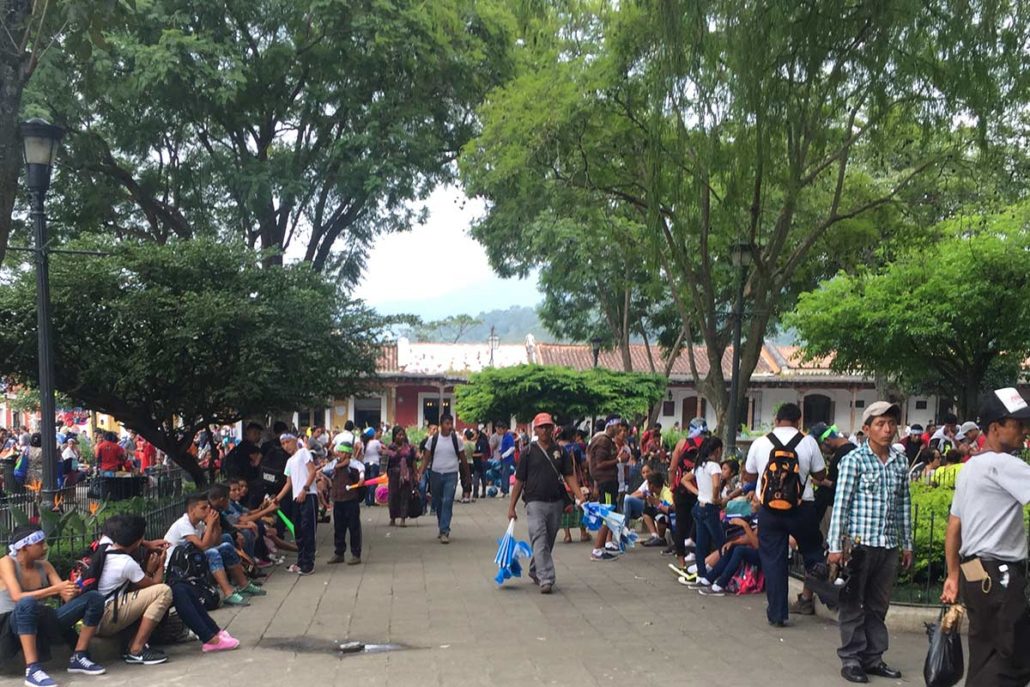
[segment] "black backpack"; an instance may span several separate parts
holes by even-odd
[[[192,586],[207,610],[214,610],[218,608],[221,602],[217,589],[212,586],[210,579],[210,572],[205,553],[191,542],[185,542],[173,549],[168,562],[165,578],[166,583],[170,585],[182,583]]]
[[[804,436],[800,431],[784,446],[773,432],[767,435],[773,446],[768,462],[761,478],[759,493],[763,505],[771,509],[784,512],[793,510],[801,505],[805,483],[801,478],[797,448]]]
[[[69,580],[75,583],[82,592],[97,590],[106,559],[110,555],[131,555],[124,551],[111,549],[111,544],[100,544],[99,541],[93,541],[79,559],[73,562],[69,576]],[[107,596],[112,596],[117,591]]]

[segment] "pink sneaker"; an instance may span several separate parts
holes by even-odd
[[[236,649],[241,643],[223,630],[209,642],[202,645],[202,650],[204,653],[226,651]]]

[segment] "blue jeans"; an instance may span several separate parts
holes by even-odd
[[[788,593],[789,537],[794,536],[807,569],[823,559],[821,534],[814,519],[814,504],[804,501],[800,507],[790,511],[779,511],[762,506],[759,517],[760,526],[758,533],[761,564],[764,574],[767,599],[767,618],[772,623],[787,621],[789,612]]]
[[[185,625],[197,635],[204,644],[210,641],[219,633],[220,629],[205,609],[197,593],[192,585],[180,582],[171,585],[173,597],[173,604],[179,616]]]
[[[430,469],[430,489],[432,496],[433,509],[437,517],[440,534],[449,534],[453,508],[453,503],[458,481],[458,473],[440,473]]]
[[[240,564],[241,560],[236,551],[230,535],[223,535],[222,542],[217,546],[205,550],[209,568],[212,573],[220,571]]]
[[[95,627],[99,624],[104,612],[104,598],[98,591],[92,590],[81,594],[58,608],[54,611],[58,627],[71,628],[81,619],[86,626]],[[39,618],[43,605],[36,599],[24,596],[16,605],[10,616],[10,622],[15,633],[19,635],[38,635]]]
[[[379,476],[380,474],[380,465],[376,464],[374,465],[366,465],[365,479],[370,480]],[[367,487],[367,494],[365,500],[365,505],[370,507],[374,505],[375,501],[375,492],[377,487],[373,486]]]
[[[728,555],[722,556],[716,566],[709,570],[706,576],[708,580],[725,589],[729,582],[743,564],[760,565],[760,556],[758,550],[749,546],[734,546]]]
[[[698,504],[693,507],[693,513],[697,531],[696,548],[695,554],[698,576],[707,576],[707,571],[704,559],[712,551],[722,547],[725,541],[725,535],[719,515],[719,508],[713,504]]]
[[[627,521],[643,517],[645,503],[643,499],[630,495],[626,495],[624,500],[623,511]]]

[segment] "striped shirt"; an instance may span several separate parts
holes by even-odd
[[[839,464],[835,498],[827,538],[830,552],[840,552],[842,548],[842,536],[849,535],[854,543],[874,547],[912,549],[911,502],[909,488],[906,455],[893,447],[889,448],[889,459],[884,463],[872,452],[867,442],[842,458]]]

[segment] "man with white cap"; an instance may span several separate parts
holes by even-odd
[[[964,455],[964,460],[968,460],[969,456],[973,455],[979,452],[984,443],[984,439],[979,425],[975,422],[967,421],[960,426],[956,435],[955,439],[958,444],[957,448]]]
[[[945,546],[948,574],[941,598],[944,603],[954,603],[961,595],[969,616],[969,657],[966,687],[1021,687],[1030,683],[1030,609],[1025,595],[1028,548],[1022,508],[1030,502],[1030,465],[1013,455],[1024,447],[1030,427],[1030,406],[1014,388],[1004,388],[988,394],[982,405],[979,419],[986,437],[982,452],[971,457],[958,477],[947,530]]]
[[[863,414],[863,428],[868,440],[840,461],[834,502],[828,534],[829,564],[842,563],[845,538],[852,542],[849,583],[841,595],[839,606],[839,622],[842,644],[838,651],[842,664],[841,676],[849,682],[867,683],[869,674],[898,680],[902,673],[884,663],[882,656],[888,648],[889,640],[885,619],[899,563],[907,569],[912,564],[912,528],[907,456],[892,446],[900,418],[900,408],[895,404],[879,401],[868,406]]]
[[[562,515],[569,501],[567,493],[579,508],[580,489],[571,457],[554,439],[555,422],[548,413],[539,413],[533,421],[536,438],[517,465],[508,513],[508,519],[517,519],[516,506],[521,495],[525,503],[530,541],[533,551],[533,556],[528,576],[539,586],[541,594],[551,594],[555,580],[555,568],[552,556],[553,546],[560,527]]]

